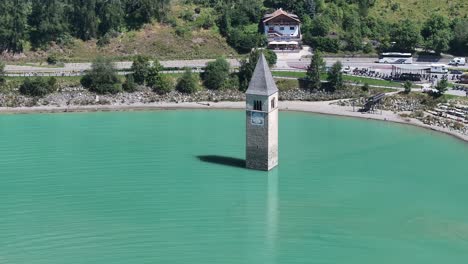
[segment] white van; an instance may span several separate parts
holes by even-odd
[[[452,59],[449,63],[449,65],[462,66],[464,66],[466,63],[466,58],[456,58]]]
[[[433,73],[447,74],[449,70],[448,69],[447,65],[441,64],[432,64],[431,67],[430,72]]]

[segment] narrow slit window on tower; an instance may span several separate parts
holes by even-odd
[[[271,108],[274,109],[275,107],[275,99],[274,97],[271,101]]]
[[[258,111],[262,111],[262,105],[261,101],[255,100],[254,103],[254,110]]]

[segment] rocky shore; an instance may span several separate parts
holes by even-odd
[[[453,116],[439,113],[441,112],[433,111],[443,106],[447,108],[451,108],[450,105],[458,103],[459,102],[444,103],[440,103],[436,100],[431,99],[426,96],[422,95],[405,96],[400,94],[392,94],[394,95],[387,96],[379,106],[377,106],[378,111],[390,111],[401,116],[402,119],[411,120],[411,119],[420,121],[423,124],[431,127],[435,127],[450,131],[454,131],[456,133],[468,136],[468,111],[461,112],[457,110],[458,116]],[[353,106],[358,109],[365,104],[365,98],[358,98],[360,99],[348,100],[339,100],[333,103],[334,104],[344,107],[351,107]],[[466,106],[461,108],[453,107],[455,109],[465,109]]]
[[[63,88],[59,91],[40,98],[24,96],[15,91],[6,93],[0,93],[0,107],[21,107],[50,106],[54,107],[75,106],[109,105],[113,106],[139,104],[145,104],[159,102],[172,102],[177,103],[211,101],[209,102],[228,101],[245,101],[245,94],[237,90],[230,90],[214,91],[205,89],[193,94],[186,94],[175,91],[162,95],[155,93],[150,89],[146,87],[140,87],[135,93],[120,93],[113,95],[98,95],[85,89],[80,86]],[[327,101],[345,98],[353,98],[361,95],[355,90],[349,90],[339,91],[332,93],[320,91],[315,92],[311,92],[300,89],[292,89],[285,91],[280,91],[280,100],[285,101]]]

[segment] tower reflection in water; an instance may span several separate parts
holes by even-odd
[[[269,263],[276,263],[277,240],[278,230],[279,212],[278,203],[279,199],[278,194],[278,182],[279,178],[278,174],[278,168],[268,172],[267,185],[267,193],[266,220],[266,233],[265,237],[266,239],[267,253],[270,259]]]

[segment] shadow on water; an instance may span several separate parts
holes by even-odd
[[[245,160],[243,159],[236,158],[223,156],[215,155],[201,155],[196,157],[201,161],[209,163],[217,164],[221,165],[234,167],[241,168],[245,168]]]

